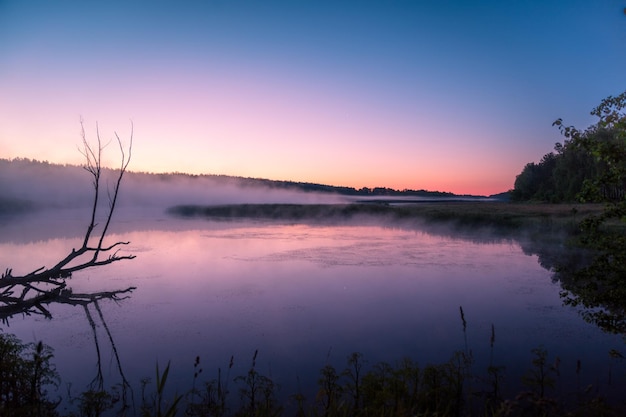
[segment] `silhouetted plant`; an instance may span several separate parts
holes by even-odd
[[[220,417],[228,415],[227,401],[227,397],[229,393],[228,387],[229,375],[234,363],[234,357],[231,355],[226,377],[222,378],[222,369],[218,368],[217,378],[209,381],[205,382],[201,390],[195,388],[196,380],[200,373],[198,368],[200,361],[199,356],[194,363],[194,386],[188,396],[190,399],[187,405],[186,414],[191,416],[214,417]]]
[[[342,388],[339,382],[340,376],[332,365],[326,364],[320,371],[321,376],[318,381],[319,390],[317,396],[317,401],[320,405],[322,409],[323,415],[327,417],[338,411],[340,406],[340,401],[342,393]]]
[[[496,340],[495,333],[495,327],[492,323],[491,327],[490,346],[490,355],[489,364],[487,370],[487,382],[489,386],[489,391],[486,392],[486,402],[485,406],[489,409],[495,409],[501,401],[501,385],[505,368],[505,366],[494,365],[493,361],[495,340]]]
[[[296,417],[305,417],[307,414],[305,410],[306,398],[301,389],[300,382],[300,377],[296,376],[298,390],[295,394],[289,395],[291,400],[295,401],[297,409],[296,412]]]
[[[178,405],[184,396],[175,393],[171,401],[166,402],[165,395],[165,387],[169,374],[170,364],[169,362],[161,375],[158,363],[156,365],[156,375],[155,384],[156,390],[148,400],[145,396],[145,387],[150,383],[149,379],[142,380],[142,401],[141,412],[144,417],[176,417],[178,410]]]
[[[393,375],[397,383],[394,383],[394,392],[397,399],[394,403],[396,403],[395,412],[401,411],[409,413],[417,407],[420,392],[421,376],[420,369],[417,363],[408,358],[402,360],[397,368],[393,370]]]
[[[397,408],[397,402],[392,381],[394,377],[393,372],[394,371],[391,365],[385,362],[378,362],[363,378],[363,406],[369,412],[374,410],[379,411],[382,415],[386,415],[389,411]]]
[[[236,414],[243,416],[277,416],[282,412],[282,408],[278,406],[275,396],[275,392],[277,387],[272,379],[259,373],[256,369],[256,360],[259,350],[255,350],[252,361],[252,365],[245,376],[236,376],[235,381],[241,383],[240,394],[242,402],[242,409]]]
[[[533,367],[522,377],[523,384],[528,387],[531,391],[523,391],[517,395],[514,402],[510,403],[512,408],[525,415],[561,415],[563,411],[554,397],[547,395],[547,390],[555,388],[556,378],[559,374],[559,370],[558,357],[554,365],[548,365],[548,354],[546,349],[542,347],[538,347],[531,350],[533,357],[531,362]]]
[[[455,407],[456,391],[457,384],[453,380],[453,370],[448,363],[438,365],[428,365],[424,368],[422,380],[423,384],[422,396],[419,405],[419,409],[425,413],[435,415],[452,415],[452,411]]]
[[[345,387],[345,391],[351,395],[353,402],[353,413],[358,414],[361,407],[362,399],[362,370],[364,362],[362,353],[355,352],[348,356],[347,361],[348,366],[342,373],[342,375],[349,379]]]
[[[472,395],[472,383],[471,385],[472,375],[473,353],[469,347],[467,335],[467,323],[462,306],[459,307],[463,330],[464,340],[464,351],[455,353],[451,361],[453,362],[456,370],[457,376],[456,380],[458,396],[456,400],[457,405],[457,409],[460,409],[464,400],[463,393],[466,390],[468,394],[469,406],[470,410],[472,407],[471,403]],[[465,389],[465,384],[468,387]]]
[[[531,389],[507,400],[500,399],[498,387],[484,396],[476,396],[485,400],[481,404],[473,404],[467,400],[466,379],[476,377],[465,372],[467,357],[464,351],[456,352],[447,362],[428,365],[422,371],[412,359],[404,359],[393,366],[384,362],[377,363],[369,371],[365,370],[365,361],[359,352],[348,356],[346,370],[340,375],[329,363],[320,370],[319,393],[314,407],[306,409],[302,400],[296,412],[297,416],[435,416],[455,416],[466,415],[491,416],[579,415],[610,416],[619,415],[620,409],[612,409],[591,386],[578,390],[575,403],[565,404],[549,393],[560,373],[559,359],[549,365],[547,351],[540,347],[532,350],[532,367],[524,377],[524,383]],[[194,385],[185,396],[176,394],[168,398],[165,388],[168,380],[170,365],[161,373],[157,363],[156,382],[149,393],[150,380],[142,379],[142,400],[140,412],[143,417],[177,417],[180,402],[187,398],[186,415],[197,417],[221,416],[282,416],[284,411],[275,398],[276,388],[274,381],[256,371],[256,351],[251,366],[246,374],[234,379],[240,386],[241,408],[231,414],[226,406],[228,392],[219,369],[217,379],[206,383],[204,390],[194,388],[201,372],[199,356],[194,363]],[[6,407],[5,395],[0,412],[0,416],[56,416],[53,403],[45,399],[44,376],[51,357],[43,344],[31,345],[29,353],[21,356],[16,354],[27,348],[13,336],[6,336],[0,344],[0,390],[21,388],[24,408]],[[82,393],[71,401],[79,407],[70,417],[95,417],[107,415],[122,398],[117,388],[110,391],[92,389]],[[3,371],[8,368],[31,370],[30,374]],[[116,415],[132,417],[135,413],[123,408]],[[621,354],[611,350],[612,361],[622,361]],[[41,406],[35,409],[30,402],[34,398]],[[33,394],[33,387],[38,387],[40,394]],[[575,369],[579,375],[581,366],[578,362]],[[487,372],[494,372],[492,361]],[[492,344],[496,334],[492,329]],[[14,383],[17,377],[22,383]]]
[[[78,404],[79,417],[100,417],[107,411],[113,408],[120,399],[120,397],[117,392],[110,392],[106,390],[95,390],[91,389],[81,393],[78,397],[72,399],[72,403]]]
[[[58,386],[60,380],[57,372],[51,361],[53,357],[52,348],[40,342],[36,344],[24,344],[14,336],[0,331],[0,415],[5,417],[22,416],[55,416],[58,403],[51,401],[48,397],[48,388]]]
[[[203,370],[200,366],[200,356],[196,356],[193,367],[194,368],[194,372],[192,388],[190,394],[192,398],[192,402],[197,394],[196,383],[196,382],[198,378],[201,374]]]
[[[544,398],[547,389],[555,387],[556,380],[554,376],[558,374],[558,368],[551,366],[547,363],[547,352],[543,347],[533,348],[531,352],[534,356],[532,362],[533,367],[522,379],[523,383],[536,393],[540,398]]]

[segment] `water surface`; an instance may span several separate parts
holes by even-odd
[[[218,221],[179,219],[160,213],[130,213],[118,215],[108,241],[131,241],[124,253],[137,255],[136,259],[76,273],[69,283],[75,292],[97,292],[137,287],[130,297],[122,302],[102,301],[98,305],[115,343],[126,378],[137,387],[141,378],[153,376],[155,364],[171,361],[173,382],[182,389],[192,385],[194,358],[200,356],[204,379],[215,378],[219,366],[225,371],[232,355],[235,363],[229,374],[234,392],[233,376],[245,373],[258,348],[257,371],[272,377],[280,386],[284,398],[301,390],[312,399],[321,367],[328,362],[343,370],[348,353],[360,351],[370,365],[380,361],[394,362],[408,356],[424,365],[448,360],[454,351],[472,349],[476,374],[483,374],[493,354],[494,363],[506,366],[506,387],[517,391],[521,374],[530,367],[532,347],[544,346],[552,359],[560,357],[563,384],[574,379],[577,359],[582,361],[582,376],[593,383],[607,385],[609,369],[614,366],[607,353],[611,348],[622,348],[619,337],[605,334],[582,320],[575,310],[561,305],[559,286],[533,256],[526,255],[519,241],[449,231],[436,233],[415,227],[371,221],[329,225],[250,221]],[[13,317],[4,328],[27,342],[41,340],[55,348],[55,362],[64,382],[81,391],[96,374],[96,342],[85,311],[81,306],[51,305],[52,321],[39,316]],[[24,274],[44,265],[49,266],[80,244],[85,222],[84,215],[67,211],[53,211],[3,222],[0,240],[0,266],[13,268],[14,275]],[[88,308],[97,326],[97,343],[102,353],[105,382],[112,385],[120,378],[109,338],[94,306]],[[468,325],[464,334],[459,309],[462,305]],[[489,348],[492,325],[497,333],[493,351]]]

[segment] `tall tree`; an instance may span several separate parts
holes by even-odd
[[[555,202],[577,201],[590,202],[610,202],[615,204],[615,208],[623,206],[626,195],[626,92],[615,97],[611,96],[604,99],[599,106],[593,109],[591,113],[599,118],[598,122],[584,130],[564,125],[562,119],[557,120],[552,124],[558,127],[565,139],[563,143],[556,143],[554,151],[546,154],[539,163],[528,163],[516,179],[512,199],[517,201],[536,200]]]
[[[607,201],[623,205],[626,197],[626,91],[617,96],[610,96],[602,100],[601,104],[592,110],[591,114],[599,118],[597,124],[583,131],[571,126],[564,126],[561,118],[552,123],[557,126],[563,135],[586,150],[592,157],[597,169],[597,175],[591,178],[587,178],[584,183],[581,196],[586,201]]]

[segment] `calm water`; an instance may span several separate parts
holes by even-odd
[[[235,364],[230,373],[231,392],[237,389],[231,378],[246,372],[258,348],[257,371],[273,377],[285,397],[301,389],[306,393],[314,392],[320,368],[328,362],[343,370],[347,354],[359,350],[370,365],[380,361],[394,362],[408,356],[424,365],[448,360],[454,351],[466,349],[459,309],[462,305],[467,323],[467,342],[476,359],[474,372],[484,375],[490,354],[491,325],[495,325],[494,363],[506,366],[506,387],[518,390],[520,374],[530,367],[532,347],[545,346],[551,361],[560,356],[563,382],[574,378],[577,359],[582,361],[582,376],[589,382],[605,385],[610,367],[616,372],[607,352],[612,348],[621,349],[624,342],[584,322],[576,311],[561,304],[558,284],[551,281],[551,273],[539,266],[536,256],[525,255],[519,242],[451,233],[428,233],[417,228],[364,222],[345,225],[316,225],[239,221],[222,222],[178,219],[158,213],[120,213],[108,241],[131,241],[125,252],[135,254],[138,258],[75,274],[70,283],[75,292],[94,292],[137,286],[129,299],[116,303],[106,299],[99,304],[118,351],[124,373],[138,393],[139,379],[153,376],[156,363],[172,362],[172,379],[181,390],[192,385],[194,358],[200,355],[204,381],[216,377],[218,366],[225,370],[232,355]],[[55,361],[64,381],[80,392],[96,374],[96,344],[84,308],[51,304],[52,321],[39,316],[13,317],[5,328],[27,342],[41,340],[55,348]],[[84,213],[58,212],[4,221],[0,229],[0,268],[11,267],[16,276],[52,263],[80,244],[85,223]],[[105,385],[112,385],[120,381],[109,338],[93,305],[88,309],[97,325],[96,337],[102,353]]]

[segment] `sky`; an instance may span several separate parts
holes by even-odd
[[[95,140],[97,126],[104,143],[114,139],[115,131],[127,146],[133,124],[132,171],[230,175],[356,187],[382,187],[487,195],[509,190],[526,163],[540,160],[562,138],[551,122],[560,117],[568,124],[583,128],[596,121],[588,113],[606,97],[626,90],[626,0],[533,0],[263,1],[224,0],[144,1],[0,0],[0,158],[25,158],[80,165],[81,119],[88,139]],[[112,142],[106,147],[105,164],[115,166],[119,163],[119,149]]]

